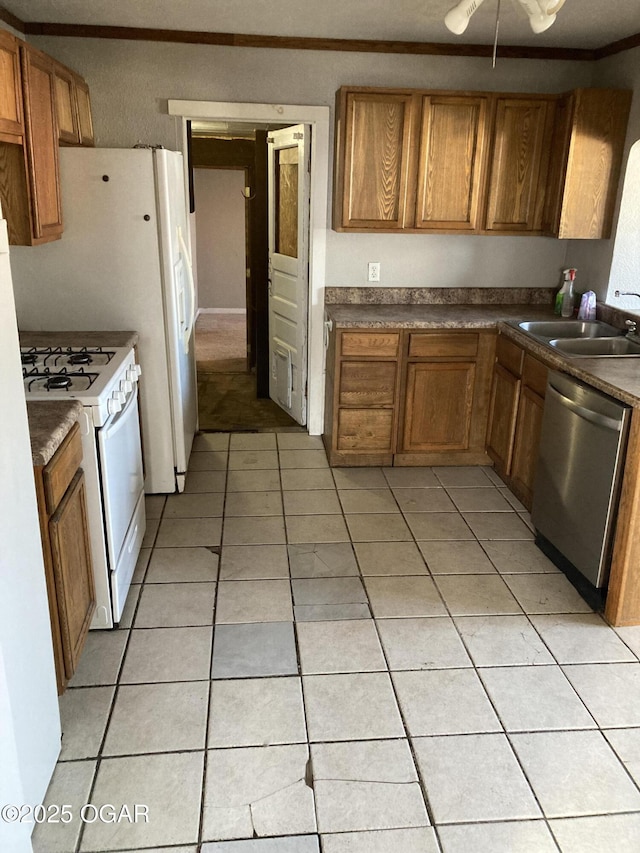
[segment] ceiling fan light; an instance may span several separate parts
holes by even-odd
[[[482,4],[483,0],[462,0],[448,12],[444,19],[444,23],[449,30],[456,35],[460,35],[464,33],[468,25],[470,18],[477,8]]]
[[[540,34],[550,28],[556,20],[556,15],[545,11],[547,4],[544,0],[518,0],[521,6],[527,14],[532,31],[536,34]]]
[[[542,13],[533,16],[529,16],[529,22],[532,30],[536,35],[544,32],[552,26],[556,19],[556,15],[546,15]]]

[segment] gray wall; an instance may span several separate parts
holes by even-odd
[[[246,309],[246,252],[245,201],[242,195],[245,184],[244,170],[194,169],[196,239],[196,252],[198,283],[198,307],[202,309]]]
[[[596,67],[593,63],[499,59],[495,71],[487,59],[257,49],[42,37],[32,39],[37,45],[84,75],[91,89],[98,146],[126,147],[141,142],[180,148],[181,136],[178,120],[166,115],[166,99],[328,105],[333,108],[336,91],[342,84],[533,92],[559,92],[594,83]],[[567,261],[567,242],[545,238],[342,234],[327,232],[327,286],[366,285],[367,261],[381,262],[381,286],[555,286]]]

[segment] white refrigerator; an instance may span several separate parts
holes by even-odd
[[[139,333],[138,354],[142,370],[140,396],[146,493],[169,493],[183,490],[188,460],[197,423],[197,394],[193,328],[195,319],[196,302],[189,248],[189,230],[182,154],[167,150],[62,148],[60,158],[64,231],[61,240],[35,248],[16,248],[12,260],[19,328],[23,330],[134,330]]]

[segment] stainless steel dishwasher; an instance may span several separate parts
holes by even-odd
[[[568,576],[586,597],[606,586],[611,558],[611,549],[627,440],[631,408],[564,374],[551,371],[548,378],[532,510],[532,521],[536,529],[538,544]]]

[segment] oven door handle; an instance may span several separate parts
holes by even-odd
[[[107,440],[117,433],[124,423],[126,422],[128,414],[135,405],[138,397],[138,385],[136,384],[125,406],[115,417],[103,432],[105,440]]]

